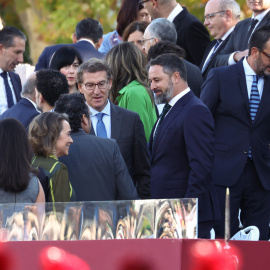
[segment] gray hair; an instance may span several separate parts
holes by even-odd
[[[35,96],[36,79],[36,77],[34,74],[30,76],[23,85],[22,88],[21,97],[23,97],[34,98]]]
[[[146,32],[148,30],[151,37],[157,38],[160,41],[169,41],[175,43],[176,43],[177,39],[177,34],[176,29],[174,24],[168,20],[164,18],[158,18],[154,20],[150,23],[150,25],[146,28]]]
[[[105,61],[96,58],[92,58],[87,61],[83,62],[79,67],[77,73],[77,82],[80,84],[84,83],[83,82],[83,76],[84,72],[93,73],[95,73],[101,71],[105,71],[107,74],[108,79],[111,79],[111,73],[110,69],[108,65]]]
[[[220,10],[230,10],[232,11],[232,15],[233,15],[235,19],[240,19],[241,11],[239,4],[236,1],[232,0],[220,0],[220,4],[219,6]]]

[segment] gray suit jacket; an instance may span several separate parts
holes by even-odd
[[[96,137],[88,134],[81,130],[71,134],[73,140],[73,144],[71,144],[68,156],[61,157],[59,160],[66,165],[69,175],[69,180],[76,193],[76,201],[103,201],[120,199],[121,200],[130,200],[137,199],[138,197],[135,187],[119,150],[117,143],[113,140]]]
[[[150,163],[149,156],[145,134],[143,125],[138,114],[115,105],[111,103],[111,138],[115,139],[120,149],[122,155],[126,163],[127,167],[137,189],[140,198],[150,198]],[[91,129],[90,134],[95,135],[94,131],[95,130]]]
[[[247,49],[249,44],[248,43],[250,36],[249,37],[248,32],[250,25],[251,21],[251,17],[240,22],[236,25],[234,30],[232,33],[228,42],[222,51],[216,56],[215,61],[215,67],[223,66],[227,66],[228,64],[228,60],[230,56],[231,53],[238,51],[243,51]],[[264,17],[263,19],[256,28],[255,31],[264,26],[265,25],[270,25],[270,12],[268,12]]]

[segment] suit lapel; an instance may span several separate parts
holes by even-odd
[[[260,28],[266,25],[269,25],[270,23],[270,10],[264,17],[258,25],[256,29],[255,30]]]
[[[171,123],[180,113],[183,108],[183,107],[190,99],[190,98],[195,95],[190,91],[176,102],[177,103],[173,106],[165,117],[159,128],[158,134],[155,136],[157,136],[155,139],[154,145],[152,145],[152,160],[154,156],[160,142],[165,132]]]
[[[184,7],[183,6],[183,10],[177,15],[173,21],[173,22],[175,25],[177,31],[179,27],[181,27],[182,24],[183,26],[183,22],[188,12],[186,8]]]
[[[9,74],[11,81],[14,91],[16,98],[17,103],[21,98],[20,95],[20,88],[21,88],[19,84],[18,83],[17,77],[16,79],[15,76],[12,72],[9,72]]]
[[[216,40],[213,40],[207,47],[204,54],[200,67],[201,71],[202,69],[204,64],[207,57],[211,50],[214,46],[216,42]]]
[[[111,103],[110,105],[111,107],[111,138],[118,140],[120,135],[122,120],[123,119],[121,113],[119,111],[117,106]]]

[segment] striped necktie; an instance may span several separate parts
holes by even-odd
[[[258,110],[260,101],[260,97],[258,89],[258,84],[259,76],[257,75],[253,75],[253,81],[251,89],[249,104],[250,112],[252,123],[253,124]],[[250,146],[248,155],[252,160],[252,151]]]

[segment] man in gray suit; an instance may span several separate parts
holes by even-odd
[[[81,94],[76,93],[71,95],[62,95],[57,102],[55,107],[55,111],[61,113],[66,113],[69,117],[69,121],[72,131],[71,135],[73,140],[72,146],[70,146],[69,155],[59,159],[68,167],[69,179],[76,193],[76,201],[88,201],[125,200],[132,200],[138,198],[136,190],[120,152],[118,145],[115,141],[90,135],[88,134],[91,128],[90,113],[89,109],[84,100]]]
[[[253,12],[252,18],[245,19],[237,24],[234,29],[228,42],[224,48],[215,59],[215,67],[222,66],[231,65],[237,63],[239,60],[248,55],[248,47],[251,36],[254,32],[255,29],[259,29],[265,25],[270,25],[270,0],[252,1],[254,0],[246,0],[248,6]]]
[[[138,114],[115,105],[108,101],[109,92],[111,88],[112,82],[110,69],[104,61],[96,59],[91,59],[81,64],[77,73],[77,79],[79,90],[83,94],[92,114],[91,116],[92,126],[90,134],[108,138],[115,139],[120,149],[122,155],[125,161],[131,177],[133,180],[140,198],[150,198],[150,162],[146,139],[143,125]]]

